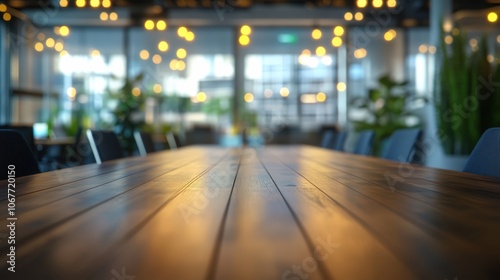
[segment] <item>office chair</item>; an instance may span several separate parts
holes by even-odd
[[[371,153],[372,148],[375,134],[374,131],[370,130],[365,130],[360,132],[358,137],[354,151],[353,150],[354,154],[363,155],[370,155]]]
[[[113,131],[96,130],[92,130],[88,129],[86,133],[88,141],[97,164],[102,164],[103,161],[105,161],[122,158],[123,156],[123,150],[121,146],[120,142],[117,136]]]
[[[145,132],[135,131],[134,134],[134,138],[136,143],[138,147],[139,153],[141,156],[145,156],[149,153],[156,152],[153,140],[151,136]]]
[[[422,130],[418,128],[411,128],[409,129],[403,129],[397,130],[393,133],[389,139],[388,145],[388,149],[382,157],[391,160],[406,163],[411,163],[415,162],[415,153],[417,149],[417,143],[421,140],[422,134]]]
[[[5,129],[0,129],[0,169],[3,170],[0,174],[0,181],[9,178],[7,173],[9,165],[15,166],[15,176],[18,177],[41,173],[37,162],[27,142],[21,133],[17,131]]]
[[[320,146],[324,148],[330,148],[334,145],[335,135],[334,131],[330,130],[326,130],[323,134]]]
[[[500,177],[500,128],[490,128],[484,132],[472,152],[469,158],[463,171],[466,172],[489,176]]]
[[[344,148],[345,144],[348,134],[346,130],[341,130],[336,136],[334,144],[332,148],[337,151],[344,151]]]

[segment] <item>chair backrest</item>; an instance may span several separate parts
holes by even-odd
[[[408,129],[401,129],[394,132],[389,139],[387,152],[383,156],[383,158],[400,162],[409,163],[413,162],[413,158],[419,141],[421,140],[422,134],[422,130],[418,128],[412,128]]]
[[[374,131],[370,130],[365,130],[360,132],[358,137],[354,151],[355,154],[364,155],[370,155],[371,153],[372,148],[375,134]]]
[[[167,133],[166,136],[167,143],[169,147],[169,149],[177,149],[178,147],[176,139],[173,133],[171,131]]]
[[[148,134],[144,132],[136,131],[134,133],[134,138],[136,143],[138,147],[139,153],[141,156],[145,156],[149,153],[155,152],[156,151],[152,137]]]
[[[334,131],[330,130],[325,130],[323,133],[321,143],[321,147],[326,148],[330,148],[334,145],[335,135]]]
[[[0,173],[0,181],[8,178],[7,172],[10,168],[7,168],[11,165],[15,166],[15,176],[18,177],[40,173],[38,164],[27,142],[21,133],[13,130],[1,129],[0,132],[0,169],[4,171]]]
[[[123,157],[123,150],[117,136],[113,131],[96,130],[92,130],[88,129],[86,133],[90,145],[95,159],[97,164],[101,164],[104,160],[105,161],[121,158]]]
[[[490,176],[500,177],[500,128],[490,128],[484,132],[476,145],[469,158],[464,169],[464,172],[474,173],[476,174]]]
[[[344,151],[344,148],[347,137],[348,134],[346,130],[342,130],[336,135],[335,142],[332,148],[337,151]]]
[[[187,134],[187,143],[192,144],[215,144],[217,143],[216,136],[216,132],[213,127],[209,126],[201,125],[195,125]]]
[[[7,129],[16,131],[20,133],[23,137],[27,143],[35,158],[37,157],[37,150],[35,144],[35,140],[33,128],[32,126],[22,125],[0,125],[0,129]]]

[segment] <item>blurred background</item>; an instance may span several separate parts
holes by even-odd
[[[301,144],[320,145],[326,130],[348,132],[343,151],[352,151],[359,131],[369,129],[375,131],[377,140],[374,155],[380,154],[386,140],[397,128],[420,127],[425,131],[422,147],[426,156],[422,163],[428,166],[460,170],[480,135],[489,127],[500,126],[500,72],[498,68],[500,36],[498,17],[500,1],[492,0],[240,0],[34,0],[0,1],[0,124],[33,128],[33,142],[40,161],[46,164],[45,171],[93,162],[81,142],[85,142],[81,132],[88,128],[124,131],[124,127],[150,133],[157,147],[167,147],[165,135],[172,132],[179,146],[195,144],[215,144],[226,146],[281,144]],[[137,153],[130,147],[129,154]]]

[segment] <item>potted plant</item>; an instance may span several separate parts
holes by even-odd
[[[379,78],[379,87],[370,89],[367,97],[356,98],[352,100],[351,105],[355,108],[363,110],[365,113],[363,119],[352,119],[356,131],[369,130],[373,130],[375,134],[373,149],[374,155],[381,155],[384,141],[397,130],[405,128],[416,127],[420,125],[420,121],[418,117],[411,112],[410,103],[420,99],[426,101],[424,97],[414,97],[404,89],[408,82],[398,82],[394,80],[387,74]]]
[[[488,62],[489,53],[486,34],[482,36],[476,47],[468,41],[467,34],[458,28],[455,28],[451,35],[442,31],[442,38],[437,57],[439,74],[437,77],[434,95],[440,139],[445,153],[451,155],[469,155],[483,132],[490,127],[500,126],[500,114],[498,110],[500,106],[500,66],[492,56]],[[448,39],[448,45],[445,41],[445,36],[451,36],[452,40]],[[494,63],[490,62],[492,57]]]
[[[146,98],[145,94],[134,94],[133,89],[143,80],[143,74],[140,74],[131,79],[127,79],[121,89],[116,92],[110,93],[110,98],[116,100],[117,104],[113,112],[115,119],[114,124],[115,130],[121,142],[124,151],[130,155],[132,154],[136,147],[134,137],[134,131],[144,125],[144,120],[138,115],[143,109]]]

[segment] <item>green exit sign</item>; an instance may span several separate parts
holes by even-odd
[[[287,44],[293,44],[297,42],[298,40],[297,35],[293,34],[289,34],[283,33],[285,34],[279,34],[278,36],[278,40],[280,43]]]

